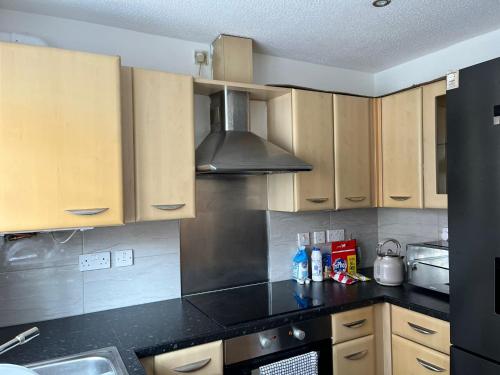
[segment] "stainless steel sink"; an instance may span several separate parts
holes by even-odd
[[[26,366],[40,375],[129,375],[115,346],[96,350],[65,357],[30,364]]]

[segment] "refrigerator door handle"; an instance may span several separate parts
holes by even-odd
[[[446,370],[438,366],[432,364],[419,358],[416,358],[417,362],[423,367],[433,372],[443,372]]]
[[[435,334],[436,332],[436,331],[429,329],[423,327],[410,322],[407,322],[407,323],[411,328],[417,332],[422,334],[427,335]]]

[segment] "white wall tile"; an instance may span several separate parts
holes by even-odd
[[[180,284],[180,263],[178,254],[166,254],[164,255],[136,258],[134,266],[84,272],[84,311],[85,313],[157,301],[180,297],[181,293]]]
[[[1,273],[0,276],[0,326],[6,326],[81,314],[83,313],[83,288],[82,275],[79,271],[77,266],[65,266]]]
[[[89,253],[103,251],[112,251],[130,249],[134,249],[134,257],[141,257],[159,255],[164,255],[170,253],[179,253],[179,223],[176,219],[175,221],[168,221],[148,222],[129,224],[123,226],[98,228],[85,232],[84,245],[84,253]]]

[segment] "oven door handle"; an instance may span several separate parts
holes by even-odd
[[[203,368],[209,364],[211,360],[211,358],[207,358],[199,361],[180,366],[173,369],[171,369],[175,372],[182,373],[188,373],[193,372],[199,370]]]

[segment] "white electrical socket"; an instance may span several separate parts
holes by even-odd
[[[111,268],[110,253],[109,251],[107,252],[94,253],[81,255],[79,257],[79,270],[83,272],[84,271],[88,271],[102,269]]]
[[[309,246],[310,244],[310,236],[308,232],[304,233],[299,233],[297,234],[297,238],[298,246]]]
[[[337,230],[327,230],[327,242],[342,241],[345,239],[345,230],[343,229],[339,229]]]
[[[127,250],[113,251],[113,267],[123,267],[132,266],[133,264],[133,251],[134,250],[131,249]]]
[[[323,231],[319,231],[317,232],[313,232],[313,243],[316,244],[321,244],[325,243],[325,232]]]

